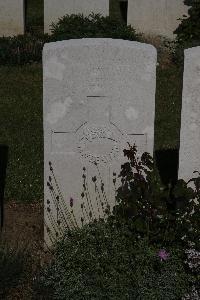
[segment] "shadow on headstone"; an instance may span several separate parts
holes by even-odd
[[[24,17],[25,23],[24,21],[25,25],[25,33],[27,33],[27,0],[24,0]]]
[[[128,1],[124,0],[126,1],[120,1],[120,10],[122,19],[126,24],[127,22],[127,15],[128,5]]]
[[[173,187],[176,183],[178,179],[178,149],[171,149],[167,150],[159,150],[155,151],[155,155],[156,163],[162,182],[165,185],[169,185],[167,184],[171,183]]]
[[[177,207],[178,203],[178,199],[175,199],[173,192],[173,189],[176,184],[178,180],[178,168],[179,150],[177,149],[170,149],[168,150],[159,150],[155,151],[155,159],[162,183],[166,186],[166,189],[170,188],[169,189],[170,200],[167,205],[169,210],[170,209],[174,209]]]
[[[2,229],[4,221],[4,193],[5,185],[6,171],[8,159],[8,146],[6,145],[0,145],[0,225],[1,229]]]

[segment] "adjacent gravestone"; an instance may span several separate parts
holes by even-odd
[[[200,171],[200,47],[196,47],[185,50],[184,72],[183,89],[182,107],[181,120],[180,145],[179,160],[179,178],[187,181],[193,177],[197,177],[193,173],[195,170]]]
[[[182,15],[187,15],[188,10],[188,6],[184,5],[184,0],[147,0],[128,0],[128,24],[132,25],[138,32],[140,32],[151,35],[160,35],[172,39],[176,36],[172,33],[178,26],[181,20],[177,20],[184,16]]]
[[[59,21],[57,20],[67,14],[82,14],[85,16],[87,16],[92,13],[92,12],[96,14],[100,14],[103,16],[108,16],[109,14],[109,0],[44,0],[44,31],[48,33],[50,33],[50,25],[51,25],[53,21],[55,23]]]
[[[24,34],[25,19],[24,12],[24,0],[1,0],[0,3],[0,36],[11,36],[20,34]]]
[[[75,217],[79,225],[102,215],[107,204],[113,206],[115,202],[115,192],[118,182],[115,183],[116,175],[120,173],[121,165],[124,161],[123,149],[128,149],[128,143],[138,145],[139,153],[148,152],[153,154],[154,134],[155,89],[156,81],[156,50],[153,46],[141,43],[122,40],[106,39],[81,39],[45,44],[43,55],[44,79],[44,157],[45,163],[44,167],[45,187],[45,240],[47,244],[51,244],[53,238],[63,232],[63,227],[76,225]],[[73,214],[69,214],[73,208]]]

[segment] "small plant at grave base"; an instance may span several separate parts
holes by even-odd
[[[101,220],[86,225],[81,229],[75,231],[67,232],[65,238],[57,244],[52,263],[43,270],[38,276],[35,288],[35,300],[42,290],[45,295],[50,289],[51,293],[49,299],[63,300],[68,299],[74,300],[89,299],[159,299],[167,300],[172,299],[179,299],[189,291],[189,281],[190,277],[185,270],[180,251],[172,248],[166,250],[169,255],[167,259],[161,261],[158,254],[161,249],[155,246],[149,246],[147,240],[143,239],[137,242],[132,238],[132,234],[128,226],[118,227],[112,225],[108,222]]]
[[[98,179],[96,175],[92,177],[92,182],[94,187],[95,197],[94,201],[92,201],[86,173],[86,169],[87,168],[83,167],[83,176],[82,174],[83,182],[83,190],[81,194],[82,201],[81,206],[83,219],[81,220],[86,223],[89,221],[95,221],[99,220],[103,218],[105,220],[109,216],[111,212],[110,208],[109,201],[106,194],[102,177],[97,163],[94,163],[96,167],[98,175]],[[94,203],[97,208],[97,212],[95,214],[94,209]]]
[[[199,265],[198,261],[199,255],[197,250],[191,251],[192,244],[194,249],[198,249],[199,220],[197,217],[199,213],[200,187],[200,178],[193,178],[187,183],[180,179],[174,188],[165,187],[161,184],[159,175],[151,157],[148,153],[144,153],[140,158],[137,154],[137,147],[129,145],[129,149],[123,152],[128,159],[127,163],[123,164],[119,176],[122,185],[116,190],[116,204],[112,212],[109,207],[107,213],[104,209],[108,199],[104,199],[104,185],[101,177],[93,176],[92,180],[98,197],[97,201],[105,219],[101,218],[95,219],[93,212],[93,204],[95,199],[91,199],[86,172],[86,168],[83,168],[83,187],[81,208],[83,209],[82,228],[80,229],[75,226],[65,228],[63,238],[55,245],[53,262],[38,275],[35,288],[36,298],[38,294],[52,292],[46,299],[101,299],[105,298],[114,299],[197,299],[199,278],[198,271]],[[59,196],[59,205],[61,196],[51,163],[50,164],[51,177],[48,184],[54,200]],[[71,197],[68,205],[73,208],[75,199]],[[116,187],[116,174],[113,174],[113,183]],[[195,188],[187,187],[190,182],[194,183]],[[74,223],[74,219],[71,212],[71,219]],[[86,218],[91,222],[85,222]]]
[[[53,167],[51,162],[49,162],[50,175],[48,181],[47,180],[47,185],[49,189],[49,193],[51,198],[51,200],[47,199],[46,202],[47,219],[49,220],[48,225],[45,220],[45,226],[49,237],[53,245],[56,242],[58,237],[62,237],[64,234],[66,230],[75,229],[77,228],[77,223],[73,213],[73,205],[74,199],[70,197],[69,203],[71,208],[71,212],[63,196],[56,178],[55,176]],[[53,211],[55,210],[56,212]]]
[[[47,183],[51,200],[49,199],[46,200],[46,205],[47,217],[49,221],[48,224],[45,221],[45,226],[49,237],[53,245],[58,239],[58,238],[62,238],[67,230],[74,230],[78,229],[81,220],[82,227],[89,222],[93,222],[98,220],[105,219],[110,215],[110,207],[104,188],[104,184],[97,164],[95,163],[98,173],[98,178],[95,176],[92,177],[92,183],[94,188],[95,194],[95,201],[91,198],[89,185],[86,173],[86,169],[87,168],[83,167],[83,172],[82,176],[83,182],[83,190],[80,196],[81,201],[80,206],[82,215],[79,221],[73,210],[75,199],[72,197],[69,198],[69,203],[65,200],[60,188],[57,180],[55,176],[54,170],[51,162],[49,162],[50,175]],[[94,206],[98,207],[97,208],[97,212],[94,211]]]
[[[116,198],[117,204],[114,208],[113,215],[117,216],[118,227],[123,223],[128,223],[136,239],[147,236],[150,243],[159,243],[162,245],[179,245],[187,247],[191,241],[195,243],[196,247],[199,247],[200,223],[198,216],[200,212],[200,177],[191,179],[195,186],[194,191],[184,180],[178,180],[177,185],[173,188],[162,186],[157,168],[154,165],[152,157],[147,153],[143,153],[140,159],[137,155],[137,147],[129,145],[129,150],[124,150],[124,155],[130,160],[122,165],[119,177],[121,178],[121,186],[118,188]],[[110,220],[115,222],[115,218],[111,215]]]

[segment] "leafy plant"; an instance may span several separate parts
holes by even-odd
[[[176,49],[174,54],[174,58],[175,62],[179,63],[183,63],[184,58],[183,55],[183,50],[188,48],[195,47],[200,45],[200,0],[184,0],[184,4],[190,7],[188,11],[189,17],[185,16],[182,20],[182,21],[178,27],[174,32],[177,36],[176,41]]]
[[[121,185],[118,189],[116,198],[117,204],[114,208],[114,216],[117,216],[118,222],[129,222],[132,231],[136,236],[141,237],[147,236],[150,242],[154,242],[164,244],[174,244],[187,245],[192,242],[199,246],[200,226],[200,221],[198,217],[200,212],[200,177],[194,178],[187,183],[183,180],[179,180],[174,188],[162,185],[156,166],[154,165],[152,157],[147,153],[143,153],[140,159],[137,155],[137,151],[136,146],[130,146],[129,150],[124,150],[124,155],[130,160],[122,165],[119,177],[121,178]],[[187,185],[192,182],[194,182],[195,190]],[[111,215],[110,219],[116,220]]]
[[[54,22],[51,26],[52,35],[52,39],[56,41],[59,40],[65,40],[77,38],[77,39],[82,38],[109,38],[131,40],[137,41],[139,39],[139,35],[137,35],[134,29],[130,26],[125,25],[124,23],[118,20],[114,19],[110,17],[103,17],[98,14],[91,14],[87,17],[85,17],[81,14],[76,15],[72,14],[73,15],[65,15],[64,17],[60,18],[56,25]]]
[[[44,44],[53,41],[73,39],[84,38],[114,38],[138,41],[140,36],[136,34],[134,29],[130,26],[125,25],[124,23],[109,17],[102,17],[98,14],[96,15],[92,14],[85,18],[82,14],[77,15],[67,15],[60,19],[57,24],[52,24],[52,35],[31,32],[34,31],[30,28],[29,32],[24,35],[20,35],[13,37],[4,37],[0,38],[0,65],[19,65],[36,62],[42,62],[42,51]]]
[[[189,42],[197,40],[200,42],[200,1],[198,0],[185,0],[184,3],[185,5],[190,6],[189,10],[188,11],[189,17],[186,16],[183,18],[181,23],[174,33],[177,34],[177,39],[179,43]]]
[[[35,282],[35,300],[42,291],[45,297],[41,299],[57,299],[61,300],[70,299],[149,299],[178,299],[188,291],[190,276],[185,272],[182,258],[178,250],[172,249],[169,250],[169,257],[165,260],[161,260],[159,254],[160,252],[158,247],[149,246],[145,239],[137,242],[133,239],[131,231],[127,225],[119,227],[114,226],[108,222],[107,223],[102,220],[85,226],[81,229],[77,230],[68,231],[62,241],[57,244],[57,248],[54,253],[54,258],[51,264],[41,271]]]
[[[200,176],[193,178],[186,182],[180,179],[175,187],[173,192],[178,202],[179,200],[183,205],[178,207],[176,214],[176,223],[174,229],[177,233],[177,237],[180,236],[187,246],[193,246],[197,248],[195,249],[200,249],[200,217],[199,219],[200,213]],[[189,186],[193,182],[193,187]],[[195,171],[194,173],[200,174],[200,173]]]
[[[166,187],[162,185],[159,175],[152,158],[148,153],[143,153],[141,157],[137,154],[137,147],[129,145],[129,149],[124,150],[124,154],[129,161],[122,165],[120,174],[121,186],[117,189],[116,204],[111,212],[108,208],[106,219],[97,219],[91,218],[90,224],[83,224],[81,229],[76,226],[66,226],[63,237],[55,246],[53,260],[36,278],[34,288],[36,296],[43,294],[43,299],[151,299],[180,299],[198,293],[198,273],[187,266],[188,259],[192,260],[192,266],[199,268],[199,262],[193,260],[200,256],[192,252],[187,260],[185,249],[192,245],[198,249],[199,245],[199,221],[200,177],[194,177],[188,183],[180,179],[175,187]],[[47,183],[55,201],[63,202],[51,163],[50,164],[51,175]],[[87,188],[84,169],[83,176],[83,182],[84,192],[82,197],[87,199]],[[74,223],[75,217],[72,212],[68,221]],[[101,188],[103,198],[104,186],[101,178]],[[113,183],[116,184],[116,174],[113,174]],[[71,197],[69,206],[73,207],[73,201]],[[92,181],[96,185],[96,177],[92,177]],[[92,212],[89,203],[87,208]],[[193,188],[189,186],[193,183]]]
[[[42,35],[40,34],[36,35],[26,34],[24,35],[19,35],[15,37],[1,37],[0,40],[0,65],[8,65],[12,64],[13,65],[17,64],[19,65],[36,62],[41,62],[42,56],[42,51],[44,43],[50,41],[48,35]]]

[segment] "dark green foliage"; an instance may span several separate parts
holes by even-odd
[[[178,63],[182,63],[184,58],[183,55],[183,50],[187,48],[195,47],[200,45],[200,0],[186,0],[184,1],[185,5],[191,6],[190,7],[188,12],[189,16],[190,17],[187,17],[183,18],[181,23],[174,33],[177,34],[177,45],[176,50],[174,56],[175,61]]]
[[[41,62],[41,56],[43,45],[44,43],[49,41],[49,36],[43,34],[43,0],[26,0],[26,14],[25,18],[26,22],[25,35],[20,35],[12,37],[0,37],[0,65],[9,64],[24,64],[34,62]]]
[[[135,41],[139,39],[139,36],[136,34],[134,29],[130,26],[125,25],[124,23],[118,20],[113,19],[109,17],[103,17],[98,14],[92,14],[86,17],[80,14],[76,15],[67,15],[60,19],[57,24],[52,24],[51,28],[52,34],[52,39],[56,41],[57,40],[64,40],[76,38],[111,38],[118,39],[131,40]]]
[[[193,247],[200,250],[200,192],[200,173],[196,171],[194,173],[195,177],[193,178],[187,183],[183,180],[179,180],[173,191],[174,195],[176,198],[179,206],[176,213],[177,217],[177,221],[174,228],[177,232],[177,239],[178,235],[182,235],[184,232],[184,241],[188,242],[189,245],[193,244]],[[188,184],[192,184],[192,187],[189,187]]]
[[[110,18],[92,14],[88,17],[83,17],[83,15],[67,15],[60,19],[58,23],[52,25],[52,35],[38,33],[34,33],[30,30],[31,33],[14,37],[4,37],[0,38],[0,65],[11,65],[16,64],[20,65],[35,62],[42,62],[42,51],[44,44],[52,41],[83,38],[111,38],[131,40],[138,40],[139,37],[131,26],[128,26],[119,21]]]
[[[27,258],[28,257],[24,250],[23,251],[16,248],[12,248],[8,246],[1,242],[0,245],[0,299],[6,299],[4,298],[11,288],[15,287],[25,275],[26,266]]]
[[[57,299],[62,300],[71,299],[100,299],[139,299],[143,300],[164,299],[162,300],[178,299],[188,291],[189,276],[185,273],[180,253],[176,250],[169,250],[169,259],[162,262],[158,256],[159,248],[153,247],[149,247],[144,239],[136,244],[128,227],[124,225],[117,227],[102,221],[85,226],[80,230],[68,232],[63,240],[58,244],[53,261],[37,278],[35,285],[35,300],[43,291],[44,295],[42,299]]]
[[[179,26],[175,31],[174,33],[177,34],[177,40],[181,43],[187,42],[198,41],[200,42],[200,0],[184,0],[184,4],[188,6],[191,6],[188,11],[189,17],[184,18]]]
[[[1,37],[0,40],[0,65],[11,65],[16,64],[20,65],[30,63],[37,62],[41,62],[42,56],[42,51],[44,43],[49,41],[50,40],[48,35],[39,35],[35,36],[28,34],[24,35],[20,35],[15,37]]]
[[[166,187],[162,185],[156,168],[151,157],[148,153],[143,153],[140,159],[137,156],[137,151],[135,145],[128,150],[124,150],[124,155],[130,160],[122,166],[120,176],[122,184],[118,189],[116,198],[118,203],[114,208],[114,214],[115,218],[111,217],[115,222],[116,215],[119,223],[123,222],[130,221],[130,227],[135,236],[143,237],[147,236],[150,243],[160,243],[163,245],[171,245],[188,246],[191,241],[196,245],[197,249],[200,247],[200,220],[198,216],[200,215],[200,205],[196,204],[200,199],[200,177],[196,177],[190,180],[194,183],[194,189],[188,186],[184,180],[179,180],[174,188]]]
[[[195,269],[199,262],[195,259],[187,257],[188,253],[199,254],[200,221],[198,217],[200,213],[198,201],[200,201],[200,177],[195,177],[189,181],[194,184],[194,188],[188,187],[188,183],[180,179],[175,187],[164,187],[161,183],[152,158],[148,153],[143,153],[140,159],[137,154],[136,145],[123,152],[129,161],[122,165],[120,176],[122,184],[117,191],[117,203],[113,210],[113,214],[108,213],[106,220],[94,221],[80,229],[67,230],[62,240],[55,245],[54,259],[37,277],[34,283],[35,299],[40,295],[44,295],[42,299],[54,299],[58,300],[73,299],[133,299],[150,300],[159,299],[168,300],[172,299],[178,300],[192,291],[192,285],[198,291],[199,275],[188,267],[191,261]],[[191,252],[191,243],[197,251]],[[113,184],[116,179],[116,174],[113,174]]]

